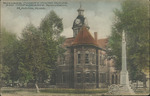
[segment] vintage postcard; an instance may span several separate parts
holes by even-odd
[[[88,96],[131,95],[149,95],[149,89],[149,46],[149,0],[1,0],[1,14],[0,55],[0,96],[71,96]]]

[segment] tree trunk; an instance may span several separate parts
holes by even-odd
[[[39,89],[37,82],[35,84],[37,94],[38,93],[40,92]]]
[[[0,96],[2,96],[2,84],[0,79]],[[1,79],[1,78],[0,78]]]
[[[0,88],[0,96],[2,96],[2,93]]]
[[[2,89],[3,85],[2,80],[0,77],[0,96],[2,96]],[[1,76],[1,72],[0,74]]]
[[[2,96],[2,92],[0,87],[0,96]]]

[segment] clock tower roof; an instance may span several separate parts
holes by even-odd
[[[83,14],[84,10],[83,11],[82,7],[80,3],[80,8],[76,11],[78,11],[78,15],[74,21],[73,24],[72,28],[73,30],[73,37],[76,37],[78,33],[82,26],[86,26],[87,30],[88,29],[90,28],[88,24],[88,21],[86,17],[85,18]]]
[[[91,45],[98,46],[97,42],[96,41],[93,37],[85,26],[83,26],[80,30],[78,34],[75,38],[72,44],[73,45]]]
[[[80,8],[76,11],[78,11],[78,15],[82,15],[83,17],[84,13],[83,15],[84,9],[82,7],[81,2],[80,4]]]

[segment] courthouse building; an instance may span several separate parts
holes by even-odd
[[[113,60],[108,58],[106,50],[108,39],[106,38],[102,39],[98,39],[97,34],[97,32],[94,32],[94,38],[91,34],[89,30],[90,30],[90,28],[88,24],[87,19],[84,15],[84,11],[81,7],[76,11],[78,11],[78,15],[75,19],[73,23],[73,28],[72,26],[73,32],[73,37],[69,38],[66,38],[66,39],[62,46],[65,48],[66,52],[58,57],[57,66],[57,75],[56,86],[59,88],[105,88],[112,84],[118,84],[120,80],[119,79],[119,72],[114,68],[114,64]],[[98,32],[99,34],[102,32]]]

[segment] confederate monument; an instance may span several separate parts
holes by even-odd
[[[134,92],[131,88],[129,84],[129,77],[127,69],[126,56],[126,44],[125,33],[123,30],[122,37],[122,67],[120,77],[120,94],[134,94]]]

